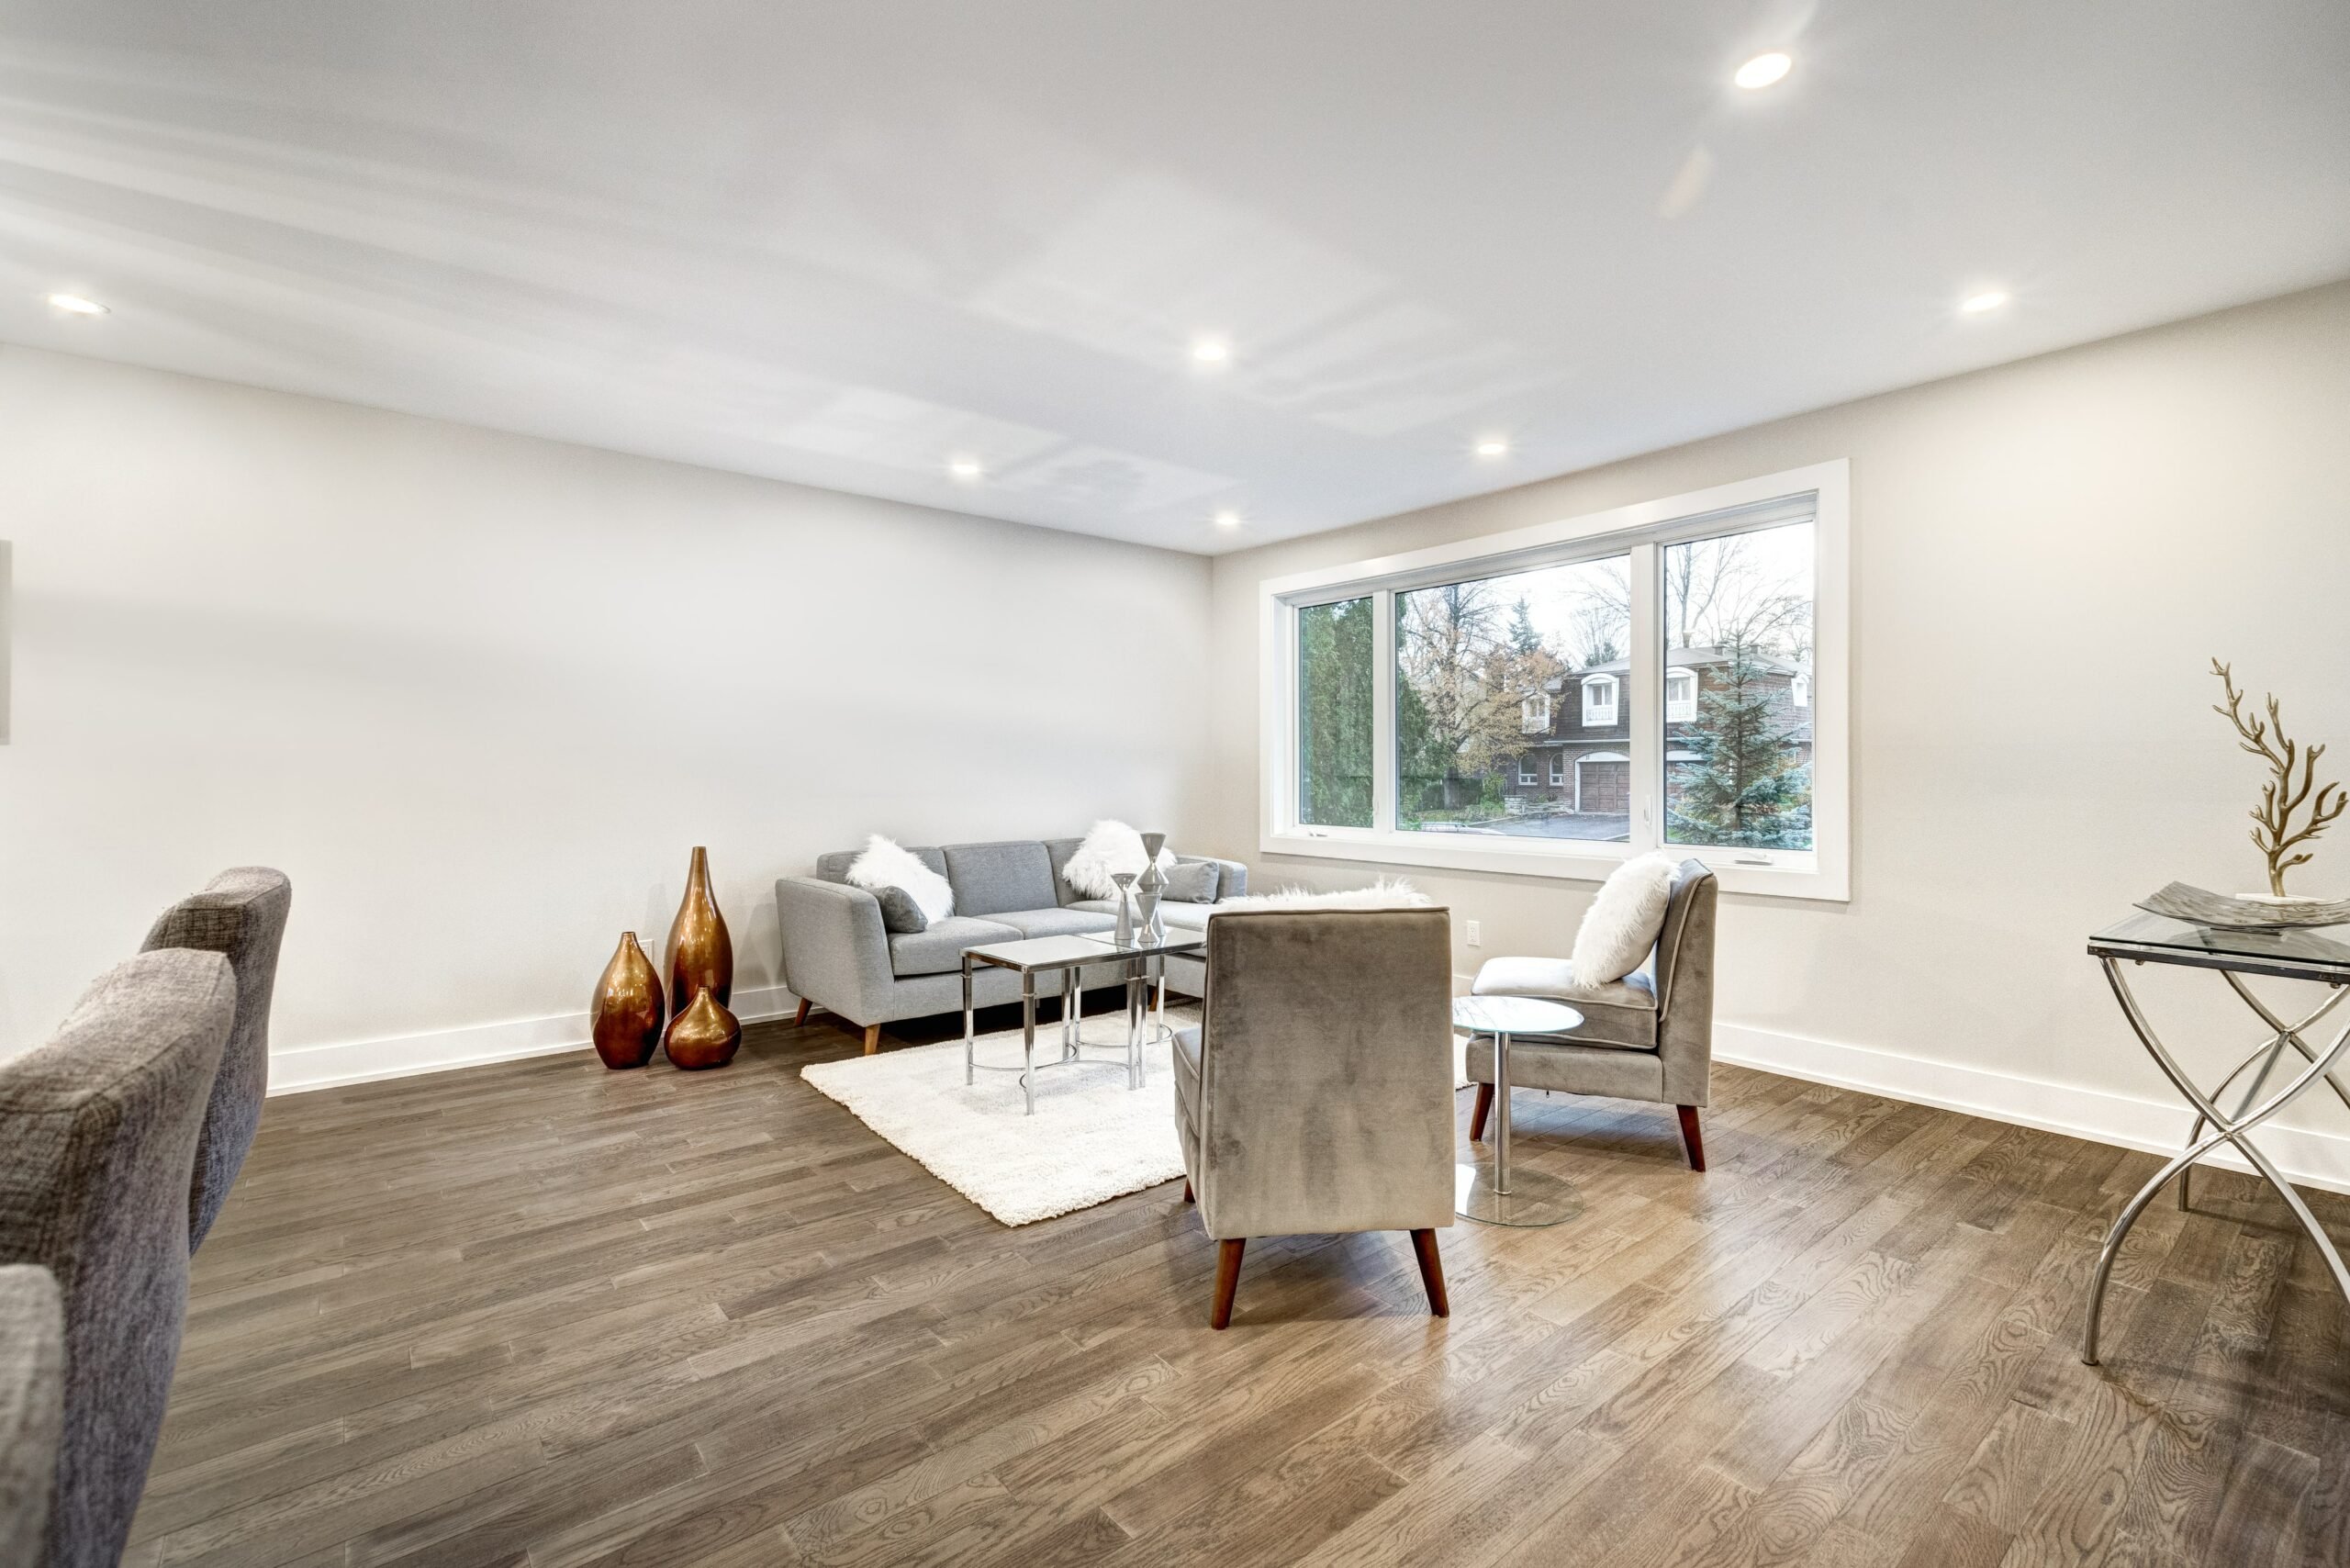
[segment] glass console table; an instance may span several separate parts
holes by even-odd
[[[2246,931],[2199,926],[2143,912],[2091,936],[2087,950],[2099,961],[2130,1026],[2156,1065],[2197,1113],[2186,1149],[2162,1168],[2127,1204],[2107,1237],[2092,1280],[2082,1353],[2084,1363],[2097,1365],[2100,1310],[2113,1264],[2132,1226],[2152,1200],[2176,1176],[2182,1207],[2188,1200],[2187,1182],[2192,1166],[2223,1144],[2233,1146],[2279,1195],[2319,1250],[2346,1304],[2350,1304],[2350,1270],[2305,1203],[2248,1134],[2322,1081],[2350,1107],[2350,1092],[2334,1073],[2350,1047],[2350,1025],[2321,1048],[2303,1036],[2350,995],[2350,930],[2341,927]],[[2193,1082],[2155,1033],[2128,983],[2123,969],[2150,962],[2215,971],[2259,1018],[2267,1036],[2207,1094]],[[2313,981],[2328,988],[2322,1001],[2291,1023],[2250,991],[2246,975]],[[2249,1071],[2252,1077],[2231,1114],[2219,1102]],[[2269,1087],[2282,1067],[2290,1074],[2280,1087]]]

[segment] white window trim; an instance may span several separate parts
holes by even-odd
[[[1528,756],[1520,757],[1517,768],[1517,782],[1520,787],[1532,787],[1539,784],[1539,776],[1535,759]]]
[[[1620,682],[1613,674],[1584,677],[1581,684],[1583,695],[1583,728],[1612,727],[1617,720]],[[1603,690],[1606,693],[1604,700],[1595,700],[1596,695]]]
[[[1536,692],[1522,700],[1521,707],[1522,712],[1521,724],[1523,734],[1547,734],[1551,722],[1550,698],[1547,692]]]
[[[1555,788],[1564,786],[1565,780],[1564,753],[1559,752],[1550,755],[1549,769],[1549,786]]]
[[[1666,671],[1666,723],[1695,722],[1696,714],[1697,671],[1686,666],[1669,666]],[[1691,696],[1684,701],[1674,700],[1671,693],[1671,684],[1677,678],[1687,678]]]
[[[1761,477],[1466,541],[1265,580],[1259,587],[1259,849],[1265,854],[1596,881],[1625,858],[1660,846],[1663,786],[1662,704],[1631,708],[1632,842],[1627,845],[1397,831],[1396,776],[1392,763],[1374,769],[1373,828],[1304,826],[1294,822],[1295,610],[1302,606],[1373,594],[1379,601],[1374,620],[1373,756],[1392,759],[1394,750],[1393,593],[1455,578],[1463,566],[1489,574],[1631,552],[1633,606],[1630,644],[1653,671],[1662,667],[1657,551],[1673,537],[1710,538],[1752,517],[1748,526],[1768,526],[1771,503],[1809,500],[1815,527],[1815,639],[1812,664],[1814,849],[1805,852],[1666,846],[1713,867],[1725,891],[1848,902],[1851,868],[1850,569],[1850,461],[1840,459]]]

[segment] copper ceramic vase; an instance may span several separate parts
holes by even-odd
[[[619,947],[599,980],[591,1010],[591,1036],[597,1052],[607,1068],[620,1070],[644,1067],[661,1043],[665,1009],[660,977],[632,932],[623,934]]]
[[[671,1062],[680,1070],[694,1070],[726,1066],[735,1055],[741,1040],[741,1025],[734,1016],[715,1000],[709,986],[699,987],[692,1003],[670,1023],[665,1045]]]
[[[722,1009],[731,999],[733,962],[730,935],[710,889],[706,849],[699,846],[692,850],[688,884],[682,904],[669,932],[666,949],[669,1007],[673,1015],[681,1015],[700,988],[707,987]]]

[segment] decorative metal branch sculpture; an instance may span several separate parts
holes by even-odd
[[[2249,835],[2266,858],[2271,894],[2285,897],[2285,872],[2312,858],[2308,849],[2294,850],[2318,836],[2331,823],[2343,816],[2350,799],[2339,783],[2314,785],[2314,767],[2326,749],[2322,743],[2301,748],[2282,732],[2278,700],[2272,693],[2266,700],[2266,716],[2246,718],[2242,711],[2244,694],[2233,686],[2231,666],[2213,658],[2212,670],[2222,681],[2228,702],[2212,710],[2229,719],[2239,734],[2241,750],[2264,758],[2273,776],[2265,783],[2260,804],[2247,813],[2256,824]],[[2296,830],[2292,819],[2307,804],[2307,820]]]

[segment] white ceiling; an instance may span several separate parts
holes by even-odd
[[[1226,550],[1457,497],[2350,274],[2350,5],[2342,0],[1859,0],[1792,6],[1707,0],[1438,4],[1427,0],[992,0],[987,4],[547,0],[11,0],[0,23],[0,338],[1186,550]],[[1794,74],[1762,95],[1729,84],[1739,62],[1774,45],[1796,54]],[[108,318],[65,319],[42,302],[62,288],[106,301]],[[1994,284],[2014,291],[2007,310],[1962,319],[1956,300]],[[1228,338],[1232,363],[1203,372],[1189,356],[1200,334]],[[1489,432],[1515,442],[1498,461],[1470,452]],[[978,483],[950,476],[957,455],[986,465]]]

